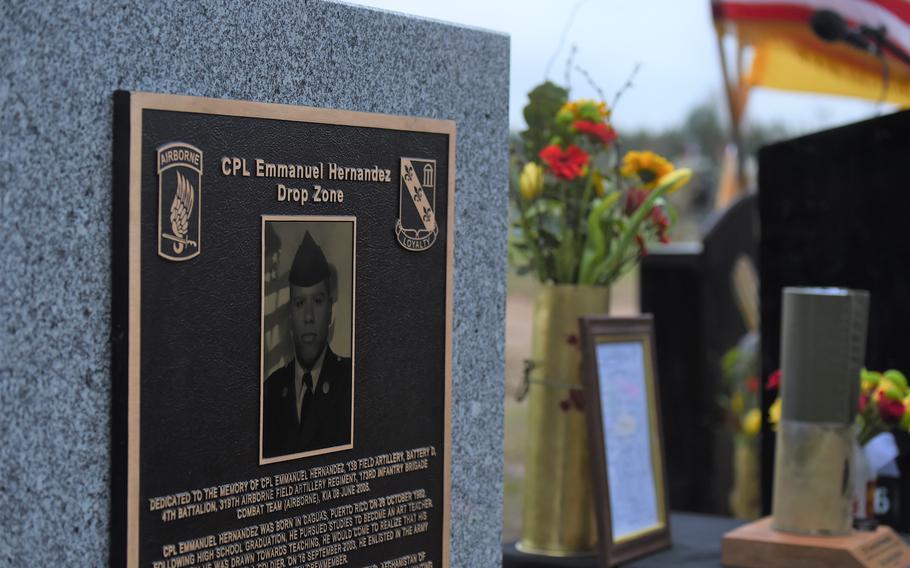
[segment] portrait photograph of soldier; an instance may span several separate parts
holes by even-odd
[[[280,461],[353,448],[353,353],[355,220],[348,217],[267,216],[263,218],[262,307],[261,447],[260,462]]]

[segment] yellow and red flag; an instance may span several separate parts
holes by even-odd
[[[910,51],[910,0],[713,0],[713,15],[719,30],[726,24],[732,24],[740,46],[750,46],[755,50],[749,69],[740,69],[739,88],[746,92],[750,86],[761,86],[779,89],[833,94],[885,101],[902,105],[910,105],[910,66],[905,62]],[[849,30],[872,30],[884,37],[880,56],[842,41],[826,42],[814,33],[811,24],[814,15],[821,10],[828,10],[838,15]],[[887,88],[884,88],[883,72],[888,74]],[[745,93],[741,92],[741,102],[744,106]]]

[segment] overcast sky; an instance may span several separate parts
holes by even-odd
[[[638,62],[641,66],[632,89],[623,96],[613,120],[622,129],[659,129],[678,125],[692,107],[705,100],[713,100],[726,111],[717,46],[710,15],[709,0],[581,0],[560,50],[560,37],[577,2],[570,0],[353,0],[352,3],[498,31],[511,36],[510,123],[513,129],[525,126],[520,112],[526,101],[526,93],[544,79],[548,61],[554,59],[548,78],[564,84],[566,59],[573,44],[577,47],[575,63],[586,70],[611,100]],[[871,102],[832,96],[790,93],[756,88],[750,98],[747,120],[784,123],[791,131],[805,132],[877,115],[877,105]],[[572,98],[596,96],[582,76],[576,73],[571,77]]]

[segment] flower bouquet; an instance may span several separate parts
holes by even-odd
[[[548,82],[531,91],[529,103],[524,111],[529,128],[520,135],[524,146],[513,158],[512,196],[515,206],[510,237],[510,260],[520,273],[532,272],[541,283],[608,286],[638,262],[646,252],[649,241],[669,242],[668,230],[675,216],[665,197],[685,185],[691,176],[690,169],[677,169],[666,159],[650,151],[621,152],[618,135],[611,123],[611,111],[605,102],[586,99],[569,101],[567,90]]]
[[[910,391],[906,377],[899,371],[892,369],[883,373],[862,369],[861,374],[859,413],[857,419],[858,436],[857,441],[862,446],[879,434],[898,428],[910,429]]]
[[[667,159],[647,151],[621,152],[618,135],[611,122],[611,110],[605,102],[585,99],[569,101],[568,90],[547,81],[531,91],[524,113],[528,126],[513,149],[511,194],[513,202],[509,247],[510,262],[521,274],[530,273],[542,284],[535,303],[532,359],[526,366],[528,416],[523,529],[518,546],[522,551],[559,556],[590,553],[597,549],[583,391],[580,373],[581,355],[578,338],[578,317],[609,312],[609,285],[637,263],[651,241],[666,241],[674,215],[665,196],[685,185],[692,172],[674,167]]]

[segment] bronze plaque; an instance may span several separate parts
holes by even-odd
[[[114,371],[111,565],[149,568],[448,567],[449,550],[451,357],[455,126],[454,122],[270,104],[119,91],[114,98],[112,357]]]

